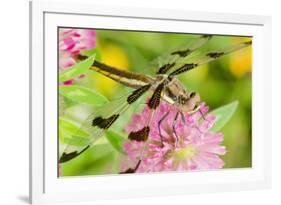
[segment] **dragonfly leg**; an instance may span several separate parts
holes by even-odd
[[[185,125],[187,125],[187,123],[184,115],[183,112],[180,112],[181,117],[182,121],[184,124]]]
[[[202,118],[204,118],[202,119],[207,121],[210,122],[209,120],[205,118],[205,114],[199,109],[199,113],[200,113]]]
[[[139,160],[134,169],[134,172],[136,172],[140,165],[141,161],[142,160]]]
[[[182,120],[185,126],[188,126],[185,118],[183,113],[181,112],[180,112]],[[201,134],[202,132],[199,128],[198,126],[189,125],[189,127],[197,129]],[[205,117],[201,110],[199,108],[198,112],[202,115],[200,116],[204,119],[202,120],[207,120],[208,121]]]
[[[176,122],[178,118],[179,114],[179,112],[177,112],[174,119],[172,127],[173,129],[173,133],[175,134],[176,140],[175,144],[177,147],[178,142],[178,138],[179,139],[175,129]]]
[[[201,115],[201,117],[204,119],[202,120],[206,120],[206,119],[204,114],[200,109],[198,110]]]
[[[163,141],[163,136],[161,132],[161,125],[164,120],[164,118],[165,120],[168,115],[169,115],[170,111],[167,112],[167,113],[162,116],[158,123],[158,129],[161,141],[162,145],[162,148],[164,146]]]

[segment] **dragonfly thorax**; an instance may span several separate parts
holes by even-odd
[[[177,78],[174,78],[166,85],[164,93],[164,98],[167,102],[176,106],[180,111],[185,112],[191,113],[195,112],[199,109],[200,99],[200,95],[196,92],[191,92],[187,91]]]

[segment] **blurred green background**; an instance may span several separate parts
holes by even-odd
[[[252,55],[251,47],[249,47],[202,66],[178,77],[185,86],[187,90],[191,90],[199,92],[202,100],[208,104],[211,110],[231,102],[235,100],[239,101],[238,108],[232,118],[221,131],[224,135],[223,145],[226,146],[227,152],[222,158],[225,163],[225,168],[234,168],[251,167],[251,147],[252,142],[251,133],[251,93],[252,87],[251,82]],[[154,73],[147,65],[152,60],[161,54],[169,52],[198,37],[199,35],[167,33],[115,31],[105,30],[97,30],[97,48],[100,60],[106,64],[127,70],[148,74]],[[118,173],[118,162],[123,156],[107,141],[111,139],[103,137],[91,150],[85,152],[79,157],[69,162],[62,164],[62,176],[84,175],[103,174],[107,171]],[[127,88],[95,72],[90,71],[85,78],[76,84],[85,86],[91,89],[94,89],[105,96],[109,99],[113,99],[121,96],[128,92]],[[65,110],[64,118],[79,125],[79,122],[86,113],[90,113],[93,108],[91,106],[80,104],[71,100],[60,96],[60,102],[63,102],[63,106]],[[222,48],[248,40],[250,38],[231,36],[214,36],[208,43],[197,51],[199,54],[204,51]],[[114,125],[114,130],[122,133],[122,126],[128,122],[131,114],[139,108],[135,106],[128,111],[125,116]],[[65,147],[61,142],[60,147],[60,153]]]

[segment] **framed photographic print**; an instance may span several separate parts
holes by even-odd
[[[68,3],[32,2],[30,6],[30,41],[31,45],[30,78],[30,104],[31,108],[30,123],[30,199],[33,204],[151,196],[242,190],[270,187],[270,174],[271,112],[269,108],[271,102],[270,17],[183,11],[127,8],[111,8],[94,5]]]

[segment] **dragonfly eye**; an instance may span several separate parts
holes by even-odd
[[[189,96],[191,98],[193,98],[196,94],[196,92],[191,92]]]

